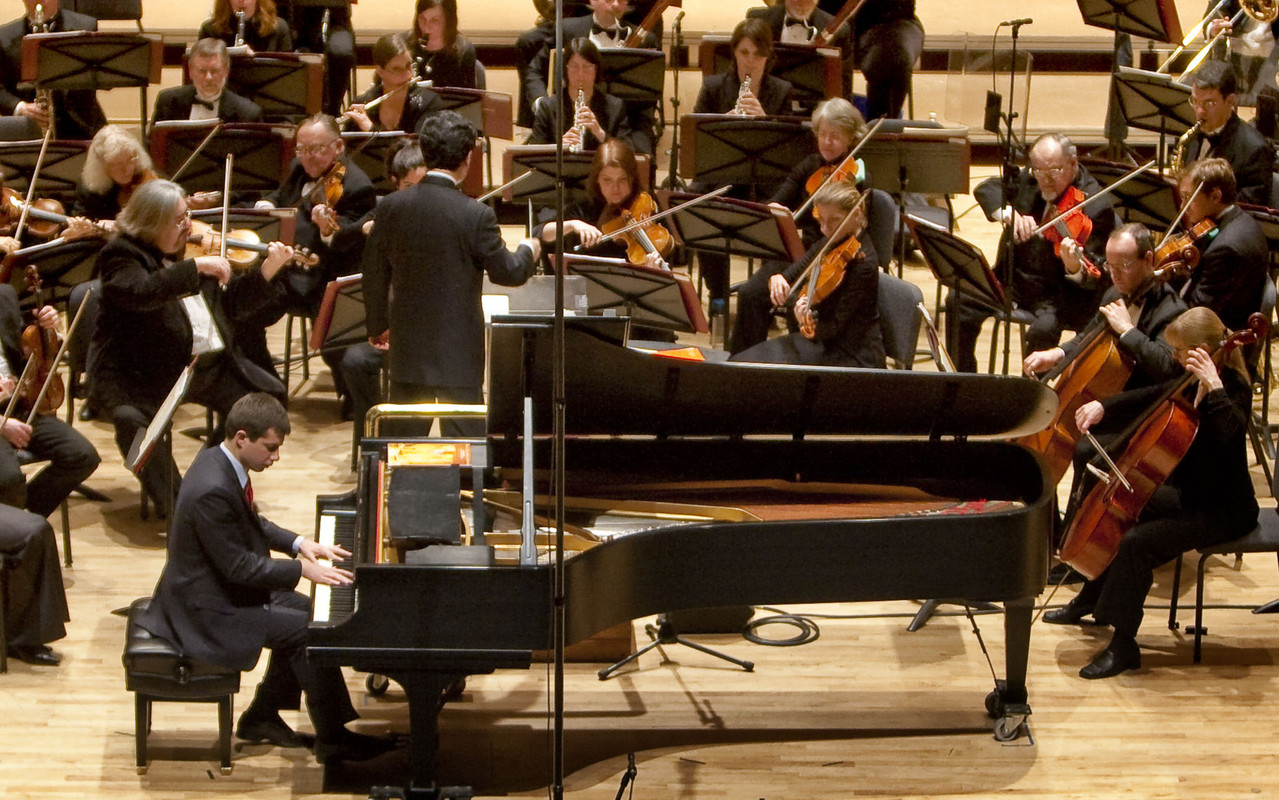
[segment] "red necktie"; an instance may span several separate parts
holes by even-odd
[[[244,489],[244,495],[247,505],[251,511],[254,507],[254,497],[251,479],[247,479]]]

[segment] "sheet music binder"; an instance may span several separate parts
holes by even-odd
[[[85,141],[52,141],[48,146],[37,185],[37,196],[57,199],[67,208],[74,201],[82,172],[89,142]],[[4,185],[17,191],[25,197],[41,148],[41,140],[27,141],[0,142],[0,168],[4,176]]]

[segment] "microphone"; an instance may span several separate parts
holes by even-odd
[[[1022,19],[1007,20],[999,23],[999,27],[1019,27],[1033,23],[1033,19],[1029,18],[1020,18]]]
[[[678,14],[674,21],[676,23],[681,22],[685,14],[685,13],[682,9]]]

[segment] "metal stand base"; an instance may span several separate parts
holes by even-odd
[[[976,611],[996,611],[1000,608],[993,604],[982,601],[965,601],[930,599],[925,601],[906,629],[910,632],[916,632],[925,625],[943,603],[964,604]]]
[[[598,675],[600,680],[606,680],[623,667],[635,661],[643,655],[660,646],[672,644],[682,645],[739,666],[746,672],[753,672],[753,662],[738,659],[695,642],[680,637],[671,622],[664,614],[657,618],[657,626],[646,625],[645,630],[654,640],[616,663],[599,671]]]

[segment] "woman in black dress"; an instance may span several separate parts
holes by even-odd
[[[291,32],[286,21],[278,16],[275,0],[215,0],[212,15],[200,26],[198,38],[216,38],[225,42],[228,47],[234,47],[241,32],[240,18],[243,19],[243,40],[239,44],[247,48],[249,54],[265,52],[292,52],[294,48]]]
[[[399,130],[412,133],[416,131],[421,121],[426,115],[444,109],[444,101],[428,87],[417,85],[410,50],[402,34],[387,34],[378,39],[373,48],[375,79],[370,88],[360,95],[344,116],[348,117],[347,128],[365,131]],[[378,97],[382,98],[374,108],[366,107]]]
[[[418,77],[440,87],[478,88],[477,81],[476,52],[473,43],[458,33],[458,17],[456,0],[417,0],[412,25],[406,36]]]

